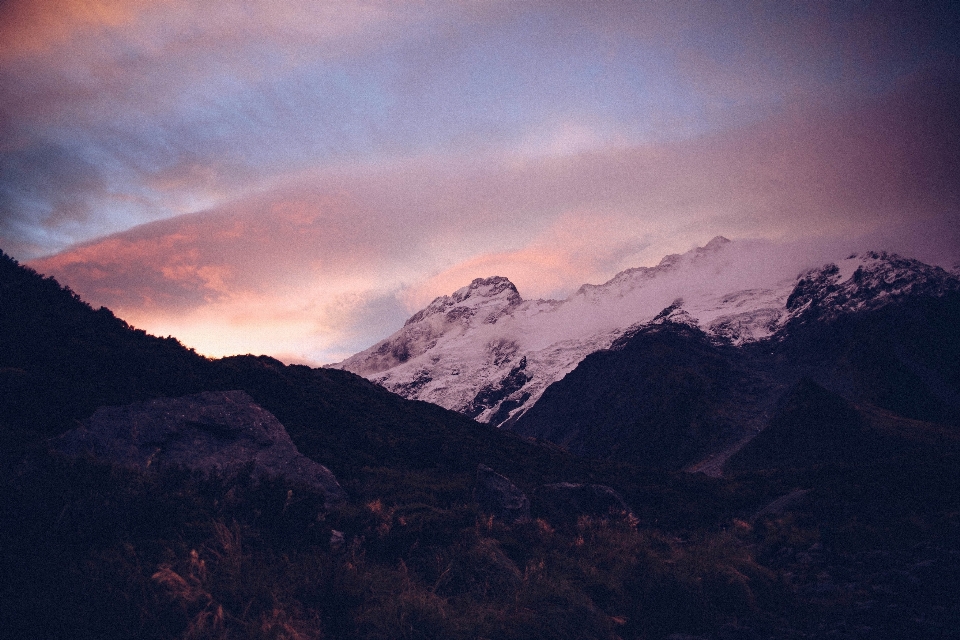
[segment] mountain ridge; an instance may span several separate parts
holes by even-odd
[[[585,284],[565,300],[523,300],[510,280],[499,276],[478,279],[449,296],[438,297],[427,307],[411,316],[399,332],[331,367],[350,370],[405,397],[432,402],[497,426],[515,422],[541,398],[546,388],[572,371],[588,354],[611,347],[617,340],[642,326],[670,321],[700,328],[713,339],[738,346],[783,336],[788,327],[807,322],[829,322],[842,315],[877,309],[910,296],[940,296],[960,290],[960,279],[951,272],[891,253],[868,251],[802,270],[784,278],[774,255],[753,256],[745,244],[718,236],[702,247],[664,257],[656,266],[625,269],[600,285]],[[524,363],[522,384],[516,370],[522,357]],[[493,296],[475,295],[494,290]]]

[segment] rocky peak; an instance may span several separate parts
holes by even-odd
[[[513,283],[507,278],[500,276],[493,276],[488,278],[476,278],[468,285],[457,290],[452,295],[437,297],[425,308],[413,315],[406,321],[405,326],[414,324],[432,316],[446,315],[448,320],[455,321],[471,317],[481,308],[494,307],[493,311],[512,307],[519,304],[523,301]]]
[[[452,297],[457,302],[462,302],[469,298],[490,298],[503,296],[506,300],[520,302],[521,300],[519,294],[515,286],[508,278],[500,276],[493,276],[486,278],[479,278],[475,279],[467,286],[463,287],[455,292]]]
[[[704,251],[715,251],[732,242],[724,236],[718,235],[710,240],[702,249]]]
[[[835,317],[841,313],[877,309],[904,296],[913,295],[941,296],[950,291],[960,291],[960,279],[939,267],[931,266],[915,260],[884,252],[868,252],[863,254],[854,254],[837,263],[830,263],[802,274],[787,301],[786,309],[793,316],[815,314],[820,318]]]
[[[365,376],[369,376],[413,360],[436,345],[438,341],[445,336],[456,335],[478,325],[495,324],[523,302],[514,284],[506,277],[494,276],[487,278],[478,278],[449,295],[436,298],[426,307],[409,318],[398,332],[367,350],[354,355],[340,363],[339,367]],[[418,376],[419,381],[413,388],[419,388],[429,381],[429,376]]]
[[[696,328],[700,328],[697,320],[690,315],[687,311],[682,308],[683,304],[683,298],[678,298],[660,312],[649,324],[654,325],[668,323],[677,324],[681,324]]]

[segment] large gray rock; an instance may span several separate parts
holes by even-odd
[[[506,477],[497,473],[483,464],[479,464],[474,492],[474,498],[478,504],[480,511],[491,515],[507,523],[511,524],[530,520],[530,503],[526,495],[520,490]]]
[[[145,471],[169,467],[180,467],[230,478],[251,469],[255,477],[281,479],[294,485],[304,486],[323,495],[327,506],[345,500],[345,494],[332,473],[324,466],[300,454],[282,424],[270,413],[259,406],[243,391],[204,392],[179,398],[164,398],[118,407],[101,407],[78,428],[53,441],[53,449],[72,456],[88,455],[126,467]]]
[[[564,483],[541,485],[533,493],[534,510],[538,517],[543,517],[554,524],[574,524],[581,515],[597,519],[609,519],[636,520],[632,511],[619,494],[611,488],[604,485],[594,484]]]

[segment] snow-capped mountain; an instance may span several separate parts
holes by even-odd
[[[950,291],[958,291],[958,277],[942,269],[896,255],[882,252],[868,252],[861,255],[852,255],[840,262],[828,264],[801,274],[786,304],[788,318],[815,318],[819,320],[829,320],[845,313],[874,310],[907,296],[930,296],[939,297]]]
[[[717,341],[735,345],[771,338],[789,324],[877,308],[906,295],[938,295],[960,289],[960,279],[942,269],[887,253],[853,254],[842,260],[796,274],[769,246],[759,251],[757,245],[719,237],[686,253],[666,256],[657,266],[624,270],[602,285],[585,285],[565,300],[523,300],[514,285],[504,277],[479,278],[448,296],[442,296],[411,317],[397,333],[334,366],[357,373],[407,398],[428,401],[496,425],[515,420],[538,400],[548,386],[574,369],[589,354],[608,347],[627,332],[648,324],[671,322],[695,326]]]

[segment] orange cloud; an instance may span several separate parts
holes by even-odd
[[[183,309],[217,300],[229,292],[234,282],[231,265],[204,260],[195,244],[196,236],[186,231],[157,237],[141,238],[126,236],[116,236],[35,262],[36,268],[46,273],[65,274],[76,291],[96,303],[118,309],[142,308],[146,309],[169,308]]]
[[[87,30],[114,29],[130,25],[143,3],[139,0],[110,0],[104,1],[74,0],[9,0],[0,6],[0,60],[20,56],[24,54],[52,50],[69,40],[78,31]]]

